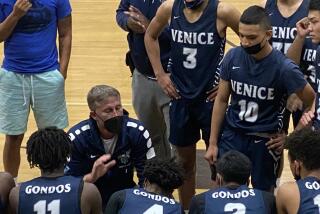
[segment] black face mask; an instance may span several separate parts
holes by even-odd
[[[266,44],[266,42],[264,46],[261,46],[261,45],[264,40],[264,37],[263,40],[259,43],[255,45],[247,47],[243,47],[241,43],[241,47],[249,54],[250,54],[250,55],[259,53],[264,47]]]
[[[124,116],[118,116],[111,118],[105,121],[104,122],[104,128],[105,128],[110,132],[114,134],[120,134],[122,130],[122,128]]]

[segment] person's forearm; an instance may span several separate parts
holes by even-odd
[[[12,13],[0,24],[0,42],[2,42],[6,40],[12,33],[14,29],[20,18]]]
[[[156,77],[158,77],[164,74],[166,74],[165,73],[160,60],[160,51],[159,42],[157,38],[152,38],[152,36],[147,31],[145,34],[145,44],[146,50],[154,71]]]
[[[67,71],[70,58],[71,53],[72,35],[71,33],[64,36],[59,37],[59,57],[60,67],[60,71],[65,78],[67,77]]]
[[[121,1],[117,10],[116,11],[116,21],[117,23],[123,30],[128,31],[129,31],[128,26],[127,28],[128,15],[127,15],[123,12],[128,11],[128,9],[130,4],[128,0],[121,0]]]
[[[288,58],[292,60],[298,65],[300,64],[300,61],[303,47],[305,38],[301,37],[297,35],[294,41],[289,48],[286,55]]]
[[[218,137],[220,132],[221,125],[223,122],[228,104],[228,102],[221,100],[218,96],[215,101],[212,114],[211,125],[210,144],[216,146],[217,144]]]

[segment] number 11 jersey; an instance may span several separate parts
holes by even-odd
[[[19,214],[27,213],[46,214],[81,214],[81,195],[83,186],[83,182],[82,177],[64,176],[51,178],[47,177],[41,177],[22,183],[20,187],[19,194]]]

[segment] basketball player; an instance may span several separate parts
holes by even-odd
[[[100,195],[98,190],[94,184],[83,182],[83,177],[64,176],[64,167],[71,152],[71,142],[68,136],[63,130],[57,129],[52,127],[38,130],[31,135],[27,143],[27,158],[31,167],[38,167],[41,171],[41,177],[25,182],[13,189],[10,194],[10,202],[9,206],[11,213],[45,213],[49,212],[54,213],[63,213],[74,214],[87,213],[89,214],[102,213],[102,204]]]
[[[319,213],[320,207],[320,155],[319,157],[320,149],[320,131],[314,131],[309,128],[304,128],[304,129],[294,132],[288,137],[285,143],[285,147],[288,151],[288,156],[291,170],[293,175],[297,181],[295,182],[289,182],[280,186],[277,195],[277,209],[279,214],[296,214]]]
[[[315,68],[314,64],[317,46],[313,44],[310,38],[305,39],[300,48],[292,47],[291,46],[296,36],[300,36],[297,30],[296,23],[303,18],[307,16],[308,12],[309,0],[268,0],[263,2],[263,3],[271,21],[272,29],[273,31],[271,40],[273,48],[277,49],[284,53],[298,65],[309,83],[315,90]],[[284,117],[284,130],[288,133],[290,115],[290,111],[292,111],[293,126],[296,127],[302,115],[303,105],[300,99],[299,100],[295,94],[292,94],[287,101],[287,108]]]
[[[183,181],[183,177],[182,168],[172,160],[164,159],[166,160],[154,159],[147,161],[143,174],[145,178],[144,187],[143,189],[128,189],[119,191],[113,194],[110,199],[105,212],[109,214],[126,213],[130,214],[135,213],[183,213],[182,206],[172,198],[172,194],[175,189],[182,185]]]
[[[298,32],[301,36],[300,40],[297,36],[294,44],[298,47],[303,43],[303,40],[308,34],[312,40],[313,44],[319,45],[320,41],[320,0],[310,0],[308,17],[303,19],[297,24],[298,28]],[[301,119],[301,124],[304,126],[314,125],[312,126],[316,129],[320,129],[320,103],[319,99],[320,91],[320,50],[318,47],[316,57],[316,89],[317,95],[312,108],[309,112],[305,113]]]
[[[223,56],[225,43],[226,32],[226,28],[230,27],[237,33],[240,14],[236,8],[218,0],[167,0],[159,8],[156,15],[151,22],[145,34],[145,43],[147,52],[158,82],[166,94],[172,98],[169,111],[170,119],[170,135],[169,140],[172,145],[179,162],[182,164],[186,173],[186,179],[179,191],[179,197],[182,204],[185,209],[189,207],[190,201],[195,192],[195,178],[196,142],[200,140],[200,132],[201,130],[203,140],[208,144],[210,133],[210,121],[213,103],[217,92],[216,90],[219,80],[219,73],[217,68]],[[161,64],[158,38],[163,29],[170,22],[169,28],[171,32],[171,64],[169,63],[171,74],[165,73],[164,69]]]
[[[250,160],[243,154],[234,150],[226,153],[219,159],[216,165],[217,175],[217,179],[220,184],[220,187],[215,189],[210,190],[198,195],[194,196],[189,211],[190,214],[215,214],[232,212],[233,213],[249,213],[272,214],[276,212],[275,198],[271,193],[249,188],[247,185],[249,181],[251,166]]]
[[[283,55],[280,51],[273,49],[269,42],[272,32],[269,17],[265,10],[259,6],[251,6],[245,10],[240,19],[239,30],[239,35],[241,43],[241,47],[232,48],[225,57],[221,67],[221,77],[218,93],[213,110],[213,116],[211,130],[210,145],[205,156],[211,165],[216,161],[219,146],[219,156],[230,150],[237,150],[247,155],[253,164],[251,172],[252,182],[253,187],[263,190],[272,191],[275,185],[276,179],[276,173],[280,155],[283,149],[283,141],[273,140],[273,138],[278,138],[282,135],[282,115],[285,104],[285,97],[295,92],[308,108],[310,108],[314,97],[314,92],[311,86],[307,82],[297,65]],[[228,108],[228,101],[231,94],[231,102]]]

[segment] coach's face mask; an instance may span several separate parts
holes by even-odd
[[[120,134],[122,130],[123,120],[124,120],[124,116],[118,116],[111,118],[105,121],[104,122],[104,127],[110,132],[114,134]]]
[[[266,41],[265,43],[262,47],[262,43],[265,39],[264,37],[263,40],[259,43],[255,45],[247,47],[242,46],[242,43],[241,46],[247,53],[251,55],[259,53],[264,47],[266,45]]]
[[[205,1],[203,0],[194,0],[190,2],[188,2],[185,0],[184,1],[185,6],[189,9],[196,9]]]

